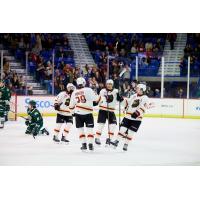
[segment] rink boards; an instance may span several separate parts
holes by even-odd
[[[150,101],[151,102],[153,106],[150,107],[147,111],[145,115],[145,117],[157,117],[176,118],[187,118],[200,119],[200,99],[170,99],[166,98],[162,99],[156,98],[151,98]],[[22,116],[26,115],[26,111],[28,103],[31,100],[35,100],[37,103],[37,107],[41,112],[44,116],[53,116],[57,115],[53,107],[55,97],[53,96],[18,96],[17,99],[17,111],[18,115]],[[97,115],[98,111],[98,107],[94,107],[94,115]],[[116,112],[118,116],[120,112],[116,108]],[[118,104],[117,108],[119,108]]]

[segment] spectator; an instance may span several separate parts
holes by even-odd
[[[33,95],[33,87],[31,86],[30,85],[27,89],[27,94],[29,95]]]
[[[174,44],[176,40],[177,36],[177,34],[175,33],[171,33],[169,34],[168,35],[168,39],[170,43],[170,47],[172,51],[174,48]]]
[[[131,53],[137,53],[137,47],[135,43],[131,48]]]
[[[175,97],[178,98],[184,98],[185,97],[184,92],[182,88],[178,88],[177,92]]]
[[[18,48],[21,49],[25,49],[26,47],[26,45],[25,45],[23,37],[21,37],[19,43],[18,44]]]
[[[155,89],[155,92],[154,97],[159,98],[161,97],[160,90],[159,89]]]
[[[123,81],[127,82],[128,84],[130,82],[130,78],[131,68],[126,64],[124,68],[126,69],[126,70],[123,75]]]

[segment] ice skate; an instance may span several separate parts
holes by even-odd
[[[55,136],[54,134],[53,139],[54,142],[59,144],[60,142],[60,141],[56,135]]]
[[[82,143],[82,147],[80,148],[84,153],[87,149],[87,144],[86,143]]]
[[[49,135],[49,133],[45,128],[41,130],[41,134],[44,134]]]
[[[101,142],[99,138],[95,138],[95,144],[99,146],[101,145]]]
[[[119,143],[119,141],[117,140],[113,141],[114,142],[111,141],[110,143],[113,148],[116,149]]]
[[[108,138],[107,137],[105,147],[109,147],[110,145],[111,140],[112,139]]]
[[[128,144],[124,144],[123,149],[123,151],[127,151],[128,149]]]
[[[92,143],[91,142],[88,146],[90,151],[94,151],[94,147]]]
[[[69,139],[68,141],[64,135],[62,135],[61,141],[62,143],[67,145],[68,143],[69,145]]]

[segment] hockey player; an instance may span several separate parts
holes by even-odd
[[[43,120],[42,116],[39,111],[40,110],[36,109],[36,102],[32,100],[30,100],[28,104],[28,108],[27,111],[28,117],[25,122],[25,123],[27,126],[27,128],[25,134],[32,134],[34,138],[39,134],[44,134],[49,135],[49,132],[44,128],[43,127]]]
[[[145,94],[146,90],[146,85],[142,84],[138,84],[136,88],[136,94],[132,95],[129,99],[125,99],[124,102],[125,102],[126,116],[123,118],[117,138],[114,142],[112,141],[111,140],[111,145],[114,145],[112,146],[117,147],[119,143],[120,140],[123,139],[125,140],[123,148],[124,151],[127,151],[129,141],[131,141],[133,137],[133,136],[138,130],[141,124],[142,119],[146,109],[147,109],[148,105],[148,98]]]
[[[124,98],[120,97],[118,90],[113,88],[114,84],[113,80],[110,79],[106,81],[106,88],[105,88],[100,91],[99,106],[99,110],[98,117],[97,121],[98,125],[95,138],[95,142],[97,145],[101,145],[101,143],[100,138],[106,122],[107,119],[108,121],[108,137],[106,140],[106,145],[109,145],[112,138],[113,138],[115,129],[117,124],[117,122],[115,112],[117,101],[122,101],[123,99]]]
[[[57,112],[56,124],[57,124],[55,129],[54,130],[54,134],[53,139],[54,141],[59,143],[60,141],[58,137],[58,133],[59,134],[63,124],[65,124],[64,131],[62,134],[61,141],[68,145],[69,141],[68,139],[67,141],[67,136],[71,127],[72,127],[73,122],[73,118],[71,113],[69,109],[69,105],[72,92],[75,90],[75,86],[71,83],[68,83],[65,91],[59,93],[55,100],[54,107]]]
[[[4,122],[8,120],[8,113],[10,109],[10,103],[11,93],[9,89],[5,86],[4,80],[0,80],[0,125],[1,123],[0,127],[4,128],[2,127],[4,126]]]
[[[98,97],[91,88],[85,87],[86,83],[85,79],[81,77],[77,79],[77,90],[75,90],[72,94],[69,107],[71,111],[75,113],[76,128],[77,128],[79,133],[79,137],[82,143],[81,151],[82,150],[87,150],[87,141],[88,143],[88,147],[90,151],[93,151],[94,147],[93,146],[94,137],[93,132],[94,123],[93,112],[93,102],[98,101]],[[86,126],[86,131],[84,131],[84,126]],[[87,135],[87,140],[86,138]]]

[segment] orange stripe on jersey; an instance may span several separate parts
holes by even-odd
[[[101,108],[109,110],[113,110],[114,112],[115,108],[110,108],[102,106],[98,106]]]
[[[96,132],[96,136],[97,135],[101,136],[101,133],[100,132]]]
[[[139,108],[144,114],[145,110],[141,108]]]
[[[128,136],[126,138],[131,141],[132,139],[132,137]]]
[[[79,137],[81,140],[81,138],[85,138],[86,137],[85,134],[81,134]]]
[[[143,117],[139,116],[135,119],[143,119],[141,118]],[[125,114],[131,115],[133,114],[128,112]]]
[[[131,115],[133,114],[128,112],[125,114]]]
[[[57,111],[63,112],[72,113],[68,110],[64,110],[61,109]]]
[[[89,133],[87,137],[90,138],[94,138],[94,135],[90,134]]]
[[[125,137],[127,136],[119,132],[118,135],[124,138]]]
[[[71,110],[75,108],[75,106],[73,107],[69,107],[70,111]]]
[[[93,109],[81,106],[75,106],[78,108],[90,111],[93,111]]]

